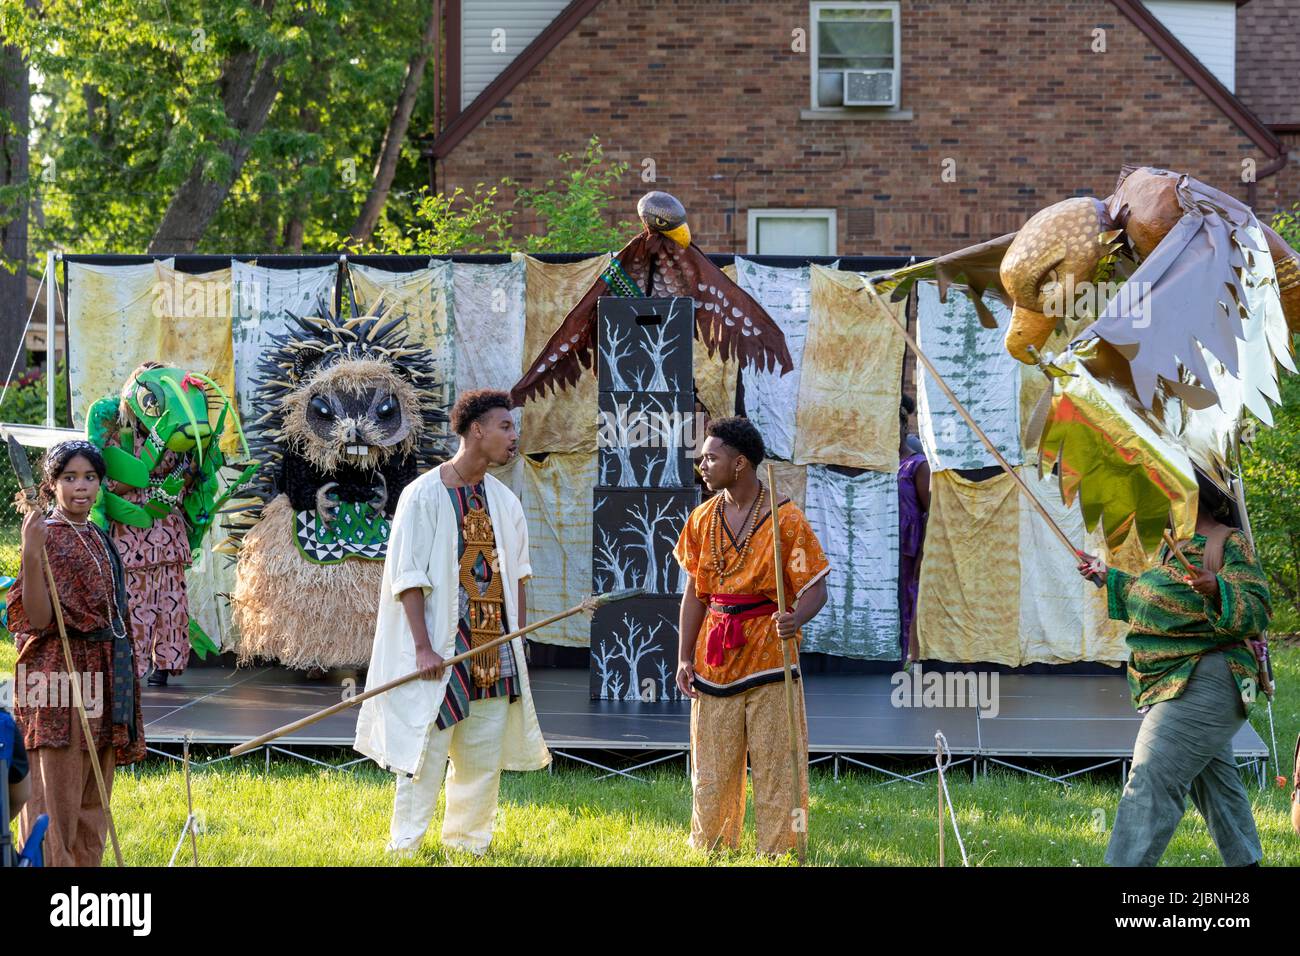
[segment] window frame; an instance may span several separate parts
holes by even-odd
[[[901,106],[901,12],[899,0],[810,0],[809,7],[810,24],[809,35],[809,78],[810,110],[815,111],[880,111],[899,110]],[[819,13],[826,9],[890,10],[893,16],[893,42],[894,66],[893,103],[883,105],[855,105],[823,106],[819,103],[818,94],[820,50],[819,45]]]
[[[782,253],[765,253],[757,251],[758,233],[758,222],[759,218],[790,219],[823,218],[827,225],[828,249],[824,255],[837,256],[837,210],[832,207],[800,208],[784,207],[753,207],[746,210],[747,222],[747,255],[786,255]]]

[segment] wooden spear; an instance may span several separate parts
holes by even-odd
[[[1020,491],[1076,560],[1084,553],[1075,546],[1020,476],[1000,452],[939,374],[931,361],[907,329],[905,322],[899,320],[884,301],[870,279],[863,277],[864,286],[879,307],[896,325],[907,342],[951,404],[980,440],[999,465],[1013,480]],[[1104,578],[1095,574],[1088,578],[1099,587],[1104,586]]]
[[[327,717],[424,676],[424,672],[416,671],[394,679],[354,697],[343,700],[326,708],[233,747],[230,752],[232,756],[238,756],[256,749],[273,740],[311,725]],[[475,655],[503,644],[513,639],[554,623],[580,612],[594,613],[599,607],[643,594],[645,589],[639,587],[590,596],[576,606],[503,635],[464,653],[446,659],[442,665],[444,669],[464,661]]]
[[[805,862],[807,844],[807,819],[797,819],[797,814],[802,813],[802,778],[798,740],[799,736],[793,683],[790,640],[779,639],[782,649],[785,696],[789,736],[789,746],[792,781],[792,804],[790,814],[790,824],[796,827],[797,855],[800,866]],[[778,614],[786,614],[786,603],[779,517],[779,498],[771,462],[767,466],[767,478],[771,500],[772,526]]]

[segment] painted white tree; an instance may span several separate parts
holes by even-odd
[[[632,355],[631,348],[624,348],[628,338],[626,334],[618,334],[623,330],[607,316],[605,320],[605,333],[604,340],[601,344],[601,362],[608,370],[610,378],[610,389],[617,391],[628,391],[629,387],[622,374],[619,362]]]
[[[681,418],[675,409],[667,406],[656,396],[646,395],[647,407],[645,411],[650,437],[654,446],[663,449],[664,455],[661,479],[656,485],[653,479],[653,466],[660,463],[656,457],[645,467],[643,487],[679,488],[684,486],[678,464],[681,442]],[[648,407],[653,402],[653,410]]]
[[[628,687],[623,699],[630,701],[640,700],[640,668],[642,660],[653,653],[660,653],[656,638],[664,623],[661,617],[652,628],[645,628],[633,615],[623,614],[624,634],[613,637],[627,666]]]
[[[677,698],[674,674],[665,660],[661,658],[655,663],[658,673],[660,692],[659,700],[668,700]]]
[[[603,696],[602,699],[607,699],[618,700],[622,699],[623,685],[623,675],[621,671],[614,671],[611,676],[608,694]]]
[[[644,579],[638,583],[650,594],[659,593],[659,570],[657,566],[655,546],[656,537],[662,534],[659,526],[666,522],[671,522],[675,516],[671,501],[665,501],[651,514],[651,501],[647,498],[637,505],[628,509],[629,522],[620,529],[621,533],[633,534],[638,540],[629,546],[643,551],[645,558],[644,566],[645,570]]]
[[[616,649],[607,649],[605,642],[601,640],[599,654],[593,651],[591,656],[596,668],[601,684],[600,698],[605,700],[610,692],[610,682],[614,672],[610,665],[614,662],[619,655]]]
[[[668,392],[670,388],[665,375],[664,368],[665,354],[673,342],[679,339],[677,335],[669,336],[669,323],[663,322],[655,326],[645,326],[649,358],[654,371],[650,380],[649,391]],[[677,390],[676,380],[670,389]]]
[[[607,580],[607,584],[597,584],[604,590],[621,590],[634,586],[629,583],[629,575],[632,570],[618,545],[617,539],[610,536],[604,528],[596,528],[601,541],[594,551],[594,559],[597,571],[602,573],[601,583]],[[609,578],[603,578],[607,574]]]

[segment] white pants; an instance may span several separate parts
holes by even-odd
[[[471,701],[468,715],[449,729],[431,729],[420,777],[398,775],[388,851],[397,851],[418,848],[434,815],[445,772],[446,778],[446,800],[441,836],[443,844],[479,854],[485,852],[491,841],[499,791],[502,751],[509,697]],[[450,772],[445,771],[450,756]]]

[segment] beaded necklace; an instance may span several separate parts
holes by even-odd
[[[761,484],[742,527],[742,536],[736,547],[735,563],[728,564],[725,560],[722,551],[722,523],[724,519],[725,494],[720,494],[710,516],[710,541],[714,568],[721,582],[734,575],[743,567],[749,555],[752,539],[758,524],[757,517],[761,511],[766,489]]]
[[[56,506],[52,511],[52,516],[72,529],[78,540],[90,556],[97,569],[101,582],[105,584],[109,611],[109,626],[115,638],[126,638],[125,625],[116,604],[111,572],[107,577],[95,549],[92,549],[78,529],[89,527],[89,522],[79,524],[72,521]],[[91,534],[100,544],[99,550],[104,556],[106,562],[111,562],[102,542],[93,530]]]

